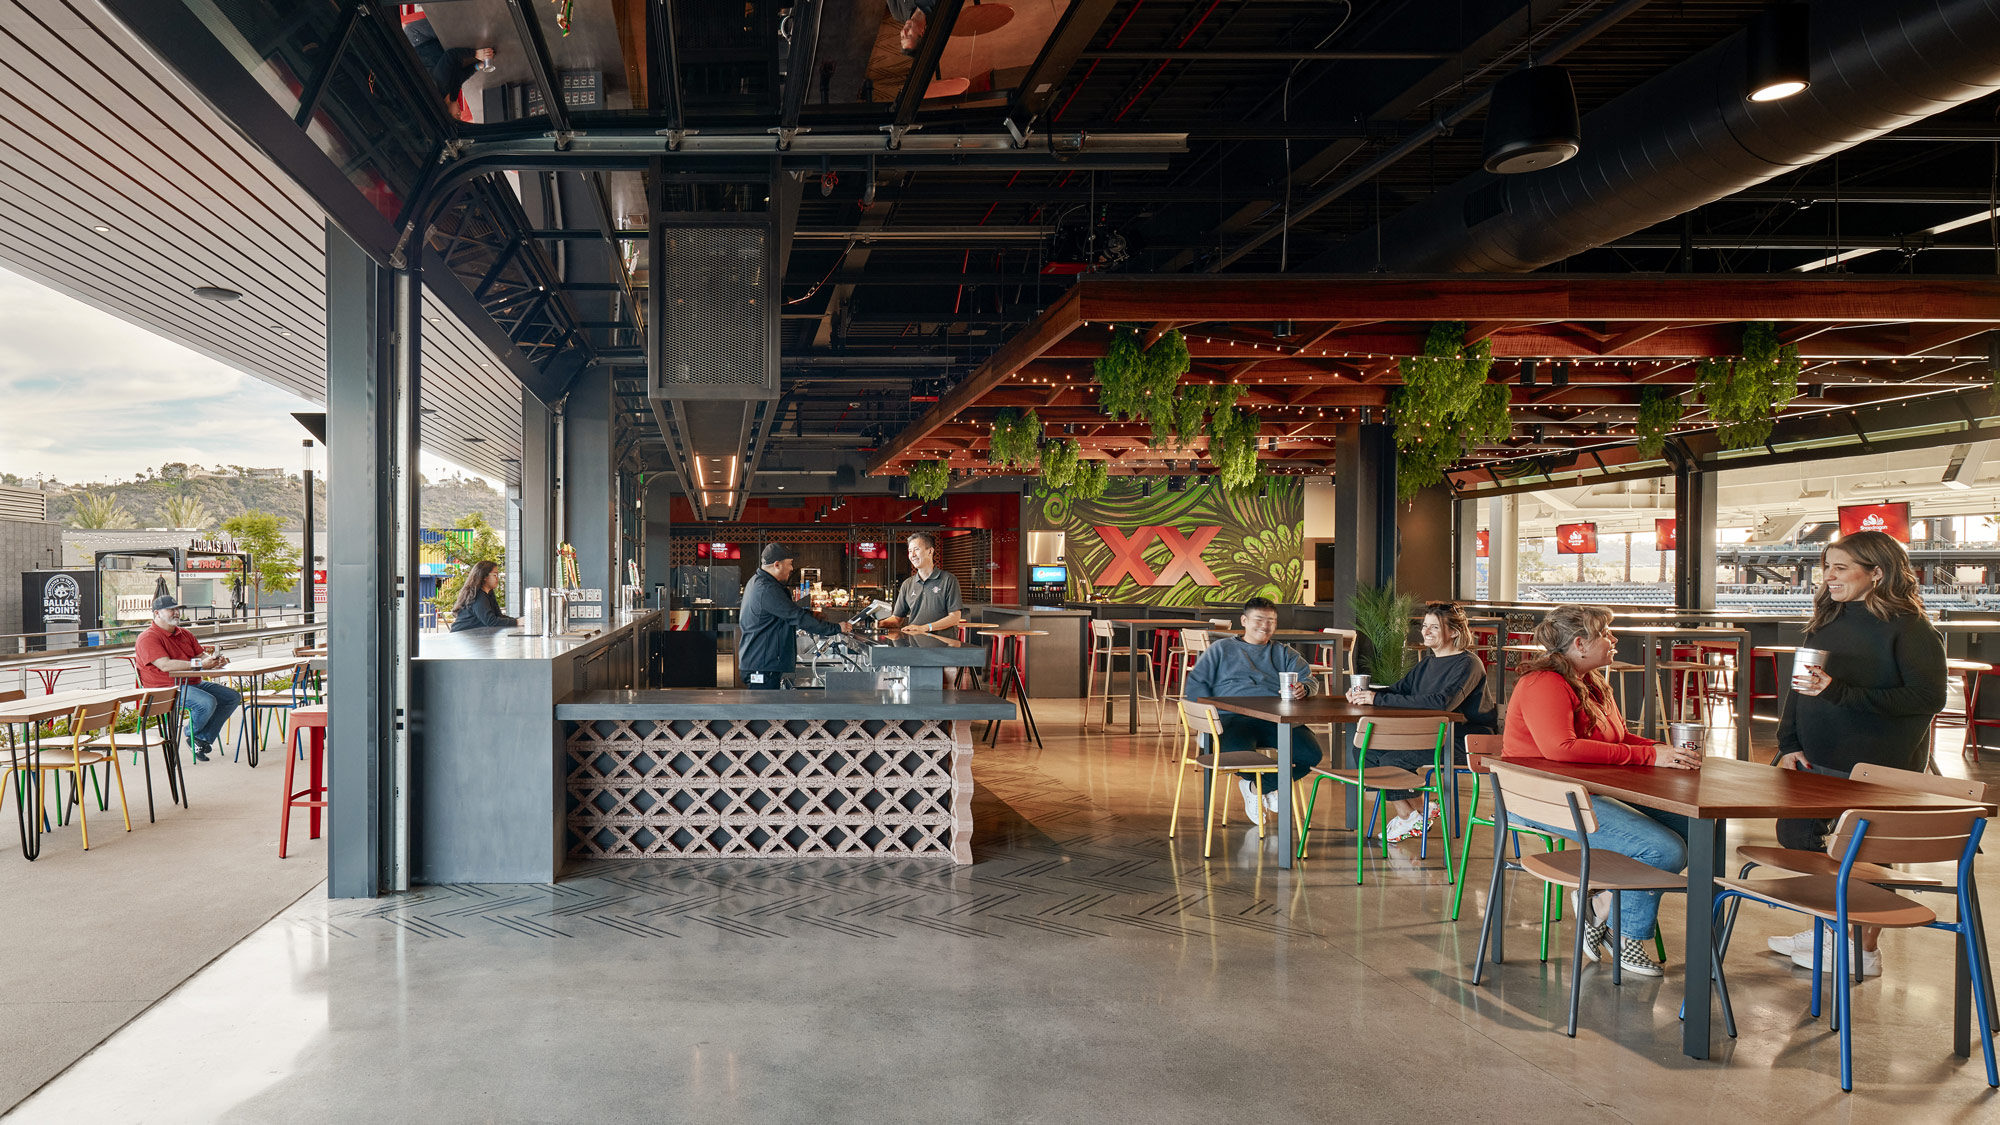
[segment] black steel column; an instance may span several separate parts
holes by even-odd
[[[552,564],[555,543],[554,522],[557,481],[553,419],[550,410],[534,395],[523,390],[521,398],[522,422],[522,447],[520,493],[520,533],[510,563],[522,587],[551,587],[557,585]]]
[[[649,604],[653,604],[654,587],[664,587],[664,593],[657,601],[657,608],[673,609],[672,588],[671,545],[673,531],[671,517],[675,479],[666,473],[654,473],[646,476],[641,484],[640,511],[643,523],[642,581]]]
[[[1396,461],[1393,427],[1381,424],[1344,424],[1335,427],[1335,526],[1334,623],[1341,628],[1354,628],[1352,597],[1359,588],[1381,585],[1394,579],[1397,542],[1396,513],[1397,494]]]
[[[616,574],[618,520],[616,508],[618,500],[614,446],[615,400],[611,370],[603,367],[585,369],[572,384],[565,411],[563,480],[567,538],[576,552],[581,589],[602,591],[601,614],[614,602],[620,580]],[[596,621],[586,612],[582,619],[586,625]],[[572,603],[571,614],[576,619],[579,603]]]
[[[316,584],[314,580],[315,560],[315,508],[313,460],[315,441],[309,437],[302,442],[304,453],[302,475],[305,496],[303,518],[302,613],[302,623],[309,624],[316,623],[315,602]]]
[[[1676,544],[1674,589],[1676,606],[1688,609],[1716,609],[1716,568],[1717,479],[1713,474],[1703,473],[1684,461],[1677,468],[1675,479]]]

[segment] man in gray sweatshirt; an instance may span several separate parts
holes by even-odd
[[[1246,602],[1240,618],[1243,636],[1217,638],[1186,675],[1184,694],[1188,700],[1237,696],[1278,696],[1281,671],[1299,674],[1292,698],[1302,698],[1311,693],[1311,664],[1292,648],[1272,642],[1278,621],[1275,603],[1258,596]],[[1277,746],[1277,723],[1226,712],[1221,714],[1222,728],[1220,753]],[[1264,810],[1277,811],[1281,797],[1275,774],[1258,775],[1263,794],[1245,777],[1238,780],[1249,820],[1261,824]],[[1323,751],[1310,729],[1302,725],[1291,725],[1294,780],[1303,777],[1322,760]]]

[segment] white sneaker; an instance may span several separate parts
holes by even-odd
[[[1259,790],[1247,779],[1239,777],[1239,788],[1244,804],[1246,817],[1252,825],[1261,826],[1263,822],[1263,804]]]
[[[1767,945],[1772,952],[1790,956],[1801,951],[1810,952],[1815,930],[1809,929],[1790,935],[1775,936],[1767,939]]]
[[[1387,837],[1390,843],[1397,843],[1418,835],[1421,830],[1421,814],[1410,814],[1406,816],[1391,816],[1387,828]]]
[[[1882,959],[1879,951],[1856,950],[1860,955],[1861,973],[1864,978],[1882,975]],[[1813,968],[1813,954],[1809,932],[1803,946],[1790,955],[1794,965],[1808,969]],[[1824,972],[1833,973],[1835,949],[1830,938],[1823,943],[1821,964]]]
[[[1266,809],[1272,813],[1280,813],[1281,790],[1273,790],[1263,795],[1263,802]]]

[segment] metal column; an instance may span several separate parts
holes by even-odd
[[[1379,424],[1336,425],[1334,621],[1338,627],[1353,628],[1352,597],[1358,589],[1394,581],[1397,542],[1396,521],[1396,453],[1392,426]]]
[[[524,391],[521,398],[523,440],[522,445],[520,498],[520,535],[511,560],[522,587],[548,587],[557,585],[552,560],[554,555],[557,472],[553,416],[548,408],[532,394]]]
[[[1462,603],[1477,600],[1477,501],[1455,500],[1452,505],[1453,551],[1453,597]]]
[[[381,267],[331,222],[326,229],[329,502],[327,559],[329,671],[337,689],[329,704],[328,783],[335,797],[329,807],[329,896],[338,898],[367,897],[408,886],[407,715],[411,704],[408,665],[415,646],[416,501],[418,278]]]
[[[1716,608],[1716,566],[1717,480],[1713,474],[1702,473],[1684,461],[1677,468],[1675,479],[1676,563],[1674,582],[1675,603],[1679,608],[1711,610]]]
[[[615,396],[610,368],[595,367],[584,370],[571,386],[564,414],[563,477],[567,540],[575,547],[581,588],[603,591],[603,613],[614,603],[620,580],[616,572],[618,553],[617,489],[614,444]],[[577,617],[577,605],[572,604],[572,617]]]

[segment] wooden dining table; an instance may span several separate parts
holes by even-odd
[[[1506,765],[1581,784],[1590,792],[1641,807],[1676,813],[1689,818],[1686,929],[1683,964],[1686,975],[1683,1054],[1701,1060],[1710,1056],[1714,965],[1711,961],[1714,885],[1726,856],[1726,827],[1730,819],[1832,818],[1856,808],[1900,811],[1967,808],[1970,803],[1957,798],[1878,785],[1847,778],[1711,756],[1695,770],[1506,758]],[[1965,1030],[1968,992],[1962,983],[1956,1049],[1962,1057],[1970,1050]],[[1960,980],[1968,981],[1961,948]],[[1997,810],[1988,804],[1987,816]]]
[[[304,660],[296,655],[277,658],[249,658],[231,662],[219,668],[185,669],[172,670],[168,674],[178,681],[191,682],[213,679],[232,679],[247,680],[249,689],[245,694],[245,714],[242,720],[248,724],[247,764],[254,769],[259,763],[259,739],[261,732],[260,709],[248,703],[260,692],[264,677],[297,668]],[[175,708],[174,713],[177,717],[180,709]]]
[[[1345,768],[1347,739],[1341,732],[1344,726],[1375,717],[1436,717],[1452,725],[1463,721],[1463,715],[1451,712],[1360,705],[1347,702],[1344,697],[1315,695],[1299,699],[1288,699],[1277,696],[1212,697],[1194,700],[1224,711],[1274,723],[1277,728],[1278,775],[1282,780],[1293,777],[1292,725],[1330,725],[1334,745],[1326,748],[1326,760],[1330,768]],[[1293,833],[1291,801],[1279,801],[1278,839],[1287,842],[1280,860],[1280,868],[1291,868],[1298,843]],[[1360,800],[1347,802],[1346,827],[1352,831],[1359,826]],[[1456,774],[1453,770],[1453,824],[1457,825]],[[1455,744],[1454,731],[1446,729],[1447,745]]]
[[[25,858],[33,862],[40,854],[40,834],[36,821],[41,804],[40,790],[44,782],[37,768],[41,749],[40,728],[42,723],[69,717],[80,707],[130,699],[136,700],[146,689],[129,687],[120,689],[93,689],[64,691],[0,703],[0,727],[7,727],[8,762],[11,769],[21,771],[22,799],[16,802],[22,850]]]

